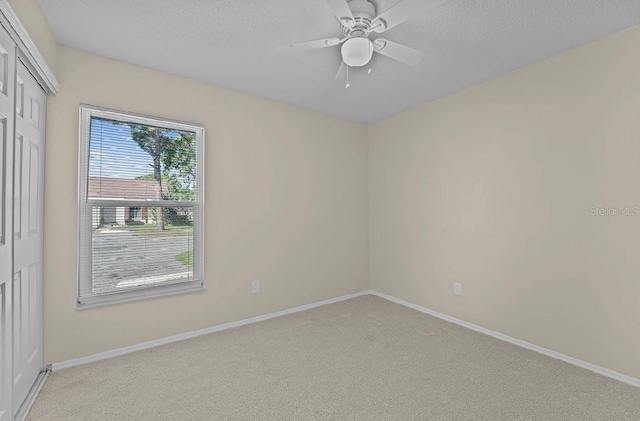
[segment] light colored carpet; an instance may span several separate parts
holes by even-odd
[[[640,420],[640,390],[565,363],[517,347],[372,296],[358,298],[271,320],[53,373],[44,387],[29,416],[29,420],[415,420],[579,420]]]

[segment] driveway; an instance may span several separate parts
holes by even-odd
[[[94,232],[93,239],[93,289],[110,290],[142,284],[165,282],[191,276],[193,269],[193,265],[186,265],[176,260],[176,256],[181,253],[193,250],[193,238],[189,235],[168,235],[158,236],[151,234],[143,234],[126,231],[108,230]]]

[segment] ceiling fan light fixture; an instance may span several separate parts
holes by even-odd
[[[344,43],[341,48],[342,58],[347,65],[353,67],[360,67],[368,64],[372,57],[373,51],[373,44],[369,39],[362,37],[355,38],[351,38]]]

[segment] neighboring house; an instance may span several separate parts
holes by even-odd
[[[89,177],[88,193],[88,197],[93,199],[114,200],[155,200],[160,197],[157,184],[155,180],[145,180],[114,178],[94,177]],[[100,226],[109,225],[142,224],[156,221],[148,212],[146,207],[140,207],[122,206],[120,207],[97,207],[93,209],[93,227],[96,228]],[[164,194],[168,193],[168,187],[163,185]]]

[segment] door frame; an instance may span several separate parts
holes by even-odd
[[[5,30],[9,37],[16,45],[15,63],[16,69],[20,65],[18,61],[22,62],[29,72],[44,91],[46,96],[59,93],[60,85],[54,73],[44,58],[7,0],[0,0],[0,26]],[[44,369],[40,373],[26,398],[18,408],[11,408],[12,397],[10,397],[9,417],[15,413],[14,420],[24,420],[51,369]],[[41,297],[38,310],[41,318],[41,328],[42,330],[43,302]],[[15,133],[7,134],[7,140],[13,144]],[[10,359],[12,350],[7,350],[8,354],[4,356]],[[41,223],[43,209],[39,209],[39,216]],[[40,271],[40,285],[42,290],[42,271]],[[7,344],[0,343],[0,346],[13,346],[11,343]],[[9,369],[11,372],[13,364],[9,363]],[[11,239],[13,236],[13,229],[10,229]],[[7,159],[13,160],[13,153]],[[41,183],[40,188],[45,188]],[[46,137],[46,132],[42,135]],[[5,293],[10,292],[5,289]],[[12,308],[7,309],[12,312]]]
[[[0,0],[0,24],[3,26],[17,46],[18,52],[24,63],[38,82],[45,90],[46,94],[57,94],[60,88],[60,85],[53,71],[39,51],[32,39],[29,35],[27,30],[21,22],[7,0]]]

